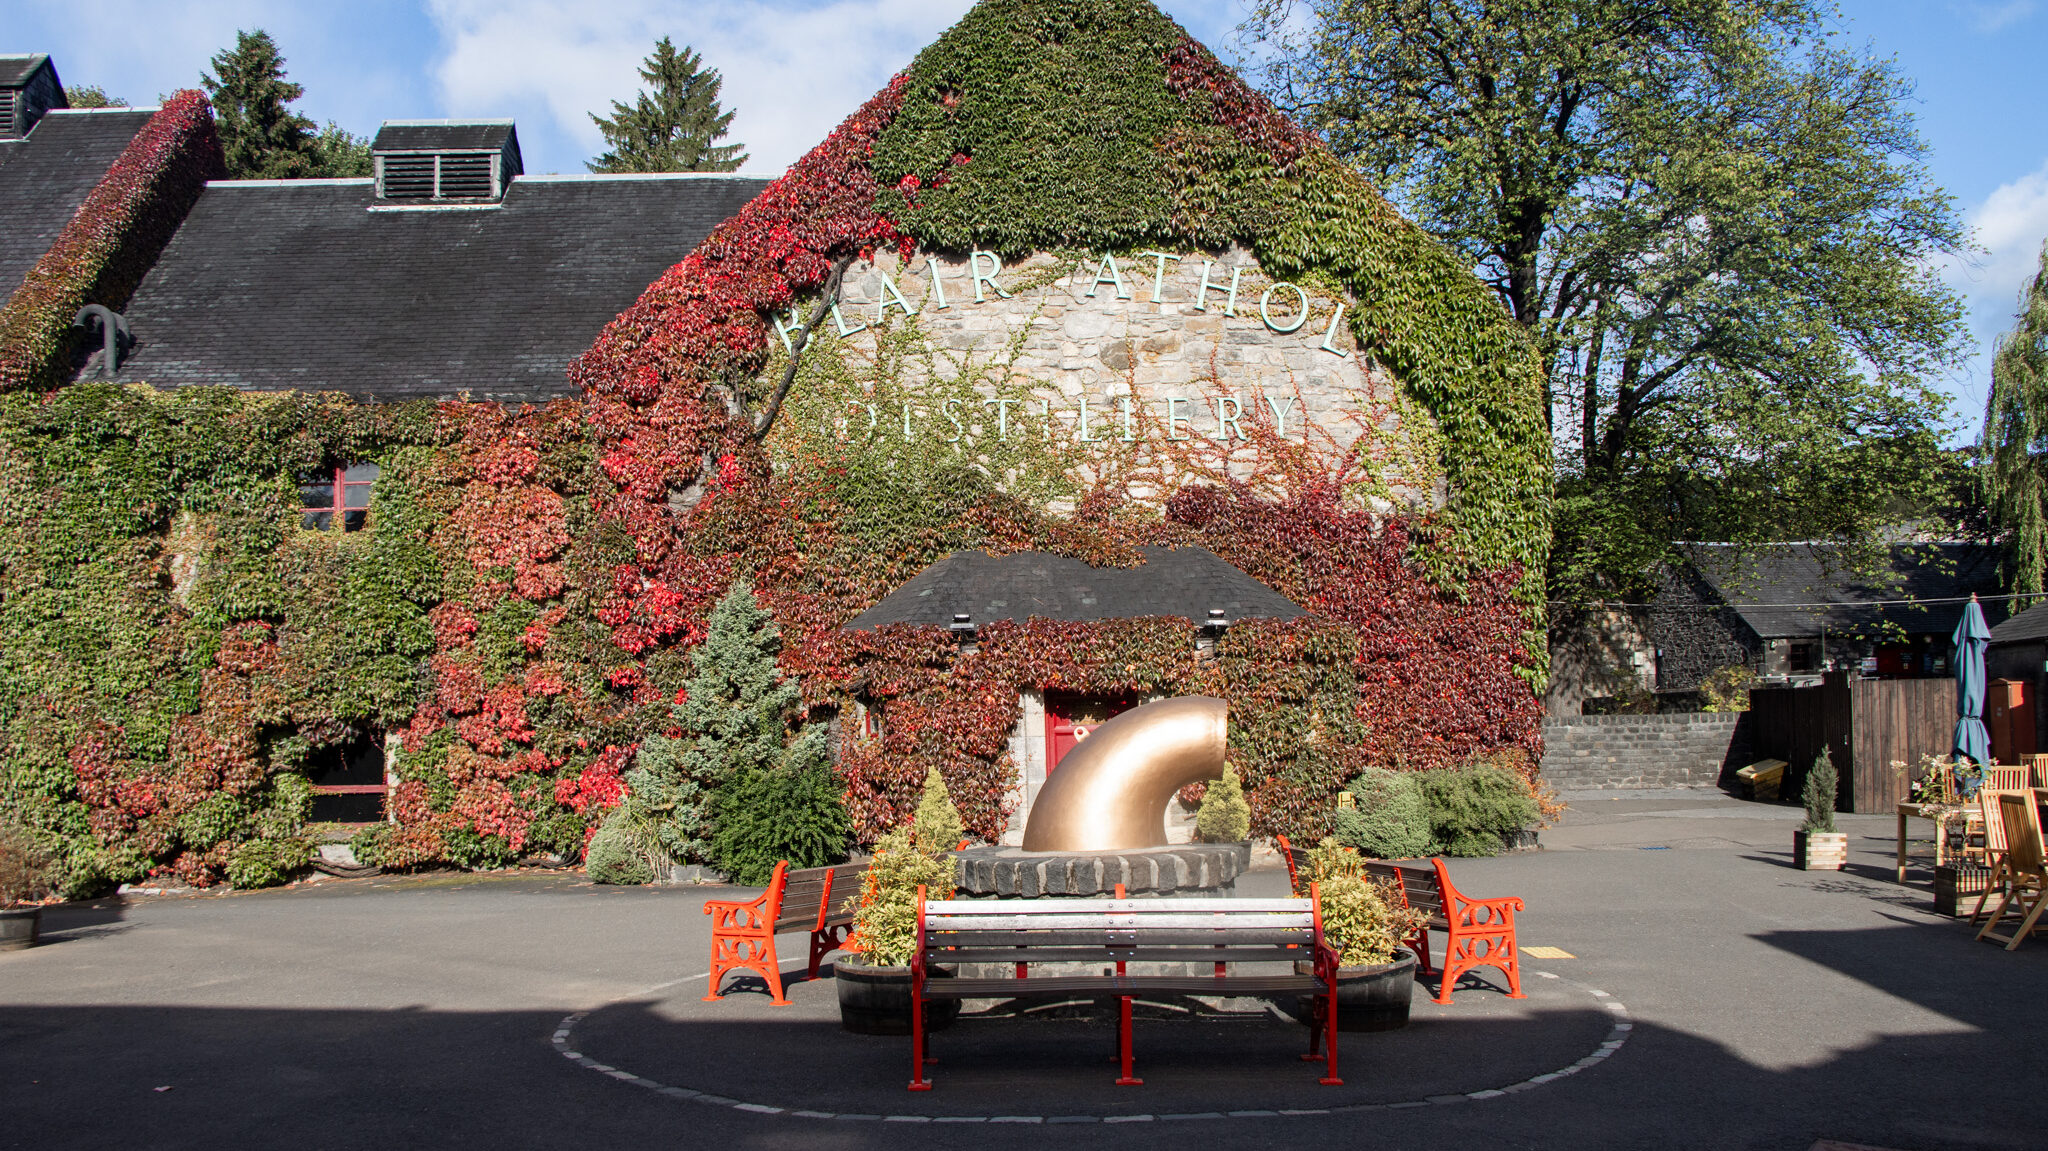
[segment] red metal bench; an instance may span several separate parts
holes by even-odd
[[[1441,859],[1431,859],[1433,873],[1378,860],[1366,860],[1366,872],[1375,879],[1394,882],[1408,908],[1428,913],[1430,920],[1404,943],[1417,953],[1421,974],[1441,976],[1435,1002],[1448,1005],[1457,979],[1466,971],[1490,965],[1503,971],[1509,985],[1508,998],[1526,998],[1520,987],[1519,954],[1514,915],[1526,907],[1519,897],[1476,899],[1456,890]],[[1280,837],[1276,840],[1288,869],[1291,887],[1298,891],[1309,854]],[[1429,932],[1433,927],[1446,935],[1444,961],[1440,967],[1431,960]]]
[[[1143,1083],[1133,1074],[1132,999],[1162,994],[1271,997],[1308,992],[1316,1003],[1308,1060],[1325,1061],[1322,1085],[1342,1085],[1337,1073],[1336,951],[1325,942],[1313,886],[1309,897],[1296,899],[1123,898],[1067,899],[927,901],[919,889],[917,948],[912,957],[913,1091],[928,1090],[924,1003],[931,999],[1118,999],[1120,1086]],[[1226,965],[1235,962],[1291,963],[1310,956],[1313,974],[1230,975]],[[1015,965],[1015,976],[971,976],[926,980],[931,967],[941,964]],[[1027,976],[1030,965],[1049,961],[1102,968],[1104,974]],[[1128,962],[1156,962],[1189,974],[1130,975]],[[1213,964],[1213,974],[1192,973]]]
[[[777,863],[767,889],[761,896],[749,901],[706,901],[703,912],[714,917],[707,1001],[722,999],[720,989],[723,976],[733,970],[750,970],[762,976],[771,990],[773,1005],[787,1006],[774,940],[777,934],[804,930],[810,935],[808,978],[816,978],[821,959],[844,943],[850,929],[868,864],[861,862],[789,871],[787,860]]]

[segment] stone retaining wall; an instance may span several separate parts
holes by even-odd
[[[1544,724],[1545,750],[1541,777],[1558,791],[1639,788],[1713,787],[1749,761],[1745,713],[1683,713],[1675,714],[1586,716],[1547,719]]]

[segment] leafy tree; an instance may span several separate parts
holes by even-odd
[[[677,718],[691,744],[682,756],[673,792],[686,804],[699,792],[711,793],[705,808],[709,825],[707,856],[712,863],[740,883],[765,883],[778,859],[788,859],[793,867],[817,866],[842,856],[848,827],[823,725],[805,727],[791,737],[801,706],[799,683],[782,678],[774,661],[780,638],[771,617],[757,605],[751,586],[742,579],[717,603],[708,619],[706,640],[690,654],[697,674],[689,681]]]
[[[639,72],[652,89],[640,93],[632,107],[614,100],[612,117],[592,116],[610,149],[586,165],[592,172],[729,172],[738,169],[749,158],[742,145],[716,143],[727,134],[734,113],[721,109],[718,98],[723,79],[717,70],[703,70],[701,57],[686,45],[679,53],[668,37],[661,38]]]
[[[75,87],[66,87],[64,91],[67,105],[74,109],[85,109],[119,107],[124,108],[129,106],[125,99],[110,96],[99,86],[88,85]]]
[[[2011,591],[2023,595],[2040,595],[2044,589],[2044,562],[2048,562],[2048,486],[2042,479],[2048,457],[2048,244],[2044,244],[2039,269],[2022,293],[2015,327],[1999,339],[1995,352],[1981,447],[1984,482],[1993,517],[2009,540],[2008,575]]]
[[[1280,101],[1326,132],[1333,148],[1380,182],[1413,219],[1464,254],[1545,353],[1560,471],[1552,593],[1567,596],[1593,586],[1639,591],[1644,571],[1678,539],[1868,538],[1908,504],[1925,498],[1946,404],[1923,380],[1959,348],[1961,305],[1927,270],[1929,257],[1966,243],[1948,197],[1931,183],[1907,105],[1912,87],[1889,62],[1861,58],[1828,43],[1829,8],[1806,0],[1308,0],[1310,21],[1291,23],[1291,0],[1267,0],[1248,28],[1274,50],[1267,76]]]
[[[201,82],[211,99],[230,177],[240,179],[283,179],[369,175],[368,141],[353,137],[331,122],[317,133],[311,120],[286,106],[304,96],[304,86],[287,81],[283,58],[268,33],[261,30],[238,33],[235,48],[212,57],[213,74],[202,74]]]

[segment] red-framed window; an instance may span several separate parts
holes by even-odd
[[[322,468],[301,477],[302,526],[310,530],[331,530],[358,531],[366,526],[372,486],[378,474],[377,464],[360,463],[344,467]]]
[[[313,796],[309,822],[367,825],[384,820],[387,794],[384,745],[381,733],[371,732],[339,745],[329,745],[314,751],[305,768]]]

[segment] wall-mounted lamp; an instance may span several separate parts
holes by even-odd
[[[1219,608],[1213,608],[1208,610],[1206,620],[1200,625],[1203,634],[1212,639],[1219,638],[1231,626],[1231,622],[1227,617],[1225,611]]]
[[[977,630],[968,613],[955,613],[948,629],[953,639],[958,643],[964,644],[972,642],[976,639]]]

